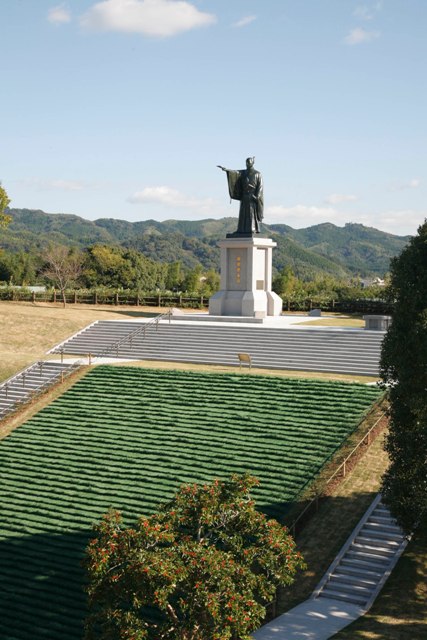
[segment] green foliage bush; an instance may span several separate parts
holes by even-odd
[[[86,640],[128,640],[132,638],[158,640],[162,638],[172,640],[250,640],[250,635],[261,623],[278,586],[291,584],[298,569],[304,568],[303,560],[286,528],[256,510],[250,491],[257,483],[257,479],[246,474],[233,476],[227,481],[215,480],[204,485],[190,484],[181,487],[170,502],[161,507],[158,513],[148,517],[141,517],[132,528],[124,527],[120,513],[112,511],[94,528],[97,536],[88,546],[86,565],[88,570],[90,614],[86,625]]]

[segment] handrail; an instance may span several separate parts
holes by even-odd
[[[344,478],[346,475],[346,464],[365,441],[367,438],[367,445],[370,446],[370,437],[372,432],[377,426],[379,422],[383,419],[387,412],[383,411],[379,418],[375,422],[352,450],[329,478],[324,482],[323,492],[342,469]],[[309,503],[292,523],[289,528],[294,538],[296,531],[296,527],[298,523],[307,512],[311,509],[314,504],[318,505],[319,495],[316,495]]]
[[[59,371],[27,396],[16,400],[10,407],[6,407],[0,410],[0,420],[19,409],[21,407],[42,394],[47,389],[55,384],[60,379],[62,383],[65,377],[67,377],[77,370],[85,363],[82,359],[73,363],[65,370]],[[23,371],[19,375],[23,375]],[[24,370],[28,372],[28,369]],[[18,375],[14,377],[15,379]]]
[[[0,420],[31,400],[43,393],[46,388],[48,388],[57,382],[59,378],[63,381],[64,377],[68,377],[71,373],[75,371],[85,364],[85,360],[81,358],[69,366],[68,369],[60,371],[36,389],[26,397],[16,400],[11,406],[0,409]],[[171,322],[172,309],[165,313],[160,314],[114,343],[92,358],[92,354],[88,353],[89,364],[92,364],[93,359],[101,358],[115,349],[118,357],[118,352],[120,345],[129,341],[132,345],[132,339],[140,333],[144,333],[144,340],[146,329],[155,324],[158,331],[158,324],[161,319],[168,318]],[[38,365],[41,369],[44,361],[39,361],[20,372],[12,376],[0,385],[0,393],[5,392],[6,398],[11,383],[18,382],[22,379],[25,388],[25,376]],[[61,348],[61,364],[63,361],[63,356],[65,352]]]
[[[107,347],[102,351],[96,354],[88,354],[90,364],[96,359],[104,357],[108,354],[115,350],[117,358],[119,355],[119,347],[129,341],[132,348],[132,339],[143,332],[145,340],[145,333],[150,326],[156,325],[156,330],[158,330],[158,325],[161,319],[168,318],[170,324],[172,313],[172,309],[165,313],[161,314],[144,323],[128,334]],[[62,361],[63,356],[66,351],[62,348],[60,351]]]
[[[29,366],[8,378],[0,383],[0,393],[7,388],[9,384],[20,380],[20,378],[25,377],[25,374],[30,372],[38,365],[39,367],[41,361],[37,361]]]

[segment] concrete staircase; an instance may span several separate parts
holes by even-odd
[[[217,364],[234,366],[238,364],[237,353],[242,352],[249,353],[254,367],[275,369],[308,370],[377,376],[381,344],[384,332],[349,329],[269,327],[262,325],[228,325],[173,321],[163,320],[148,327],[146,333],[137,331],[138,326],[143,328],[144,322],[126,321],[98,321],[49,352],[79,355],[105,356],[135,359]]]
[[[357,526],[313,594],[313,598],[326,598],[340,601],[359,606],[365,612],[369,609],[404,549],[408,541],[400,528],[390,514],[389,510],[381,502],[381,497],[377,496],[374,502]]]
[[[67,374],[76,367],[74,364],[58,363],[46,361],[41,361],[32,365],[10,378],[0,385],[0,419],[5,417],[21,405],[29,401],[37,394],[43,391],[60,380],[62,376]]]

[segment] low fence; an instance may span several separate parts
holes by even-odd
[[[209,298],[202,295],[187,295],[185,294],[173,295],[165,293],[159,293],[111,292],[87,291],[74,290],[65,292],[65,300],[67,304],[93,304],[113,305],[170,307],[195,308],[208,307]],[[0,300],[7,301],[46,302],[54,303],[63,301],[61,292],[55,291],[36,292],[6,288],[0,291]]]
[[[303,527],[306,521],[318,510],[320,500],[328,495],[328,491],[334,482],[340,478],[344,478],[352,462],[360,452],[361,447],[369,447],[378,432],[382,430],[381,423],[388,413],[383,409],[380,415],[351,451],[335,470],[322,484],[322,489],[304,508],[294,520],[290,523],[289,528],[290,532],[294,538]]]
[[[204,295],[180,294],[172,294],[165,292],[149,293],[130,291],[108,291],[72,290],[65,293],[66,304],[93,304],[114,305],[192,308],[207,308],[209,303],[209,297]],[[393,304],[381,299],[357,299],[341,300],[308,298],[300,300],[283,299],[283,311],[308,312],[315,308],[325,312],[389,315],[393,312]],[[53,303],[62,302],[62,296],[60,292],[51,290],[43,292],[28,291],[4,287],[0,289],[0,300],[7,301],[48,302]]]

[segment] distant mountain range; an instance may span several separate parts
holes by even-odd
[[[209,219],[197,221],[170,220],[162,222],[151,220],[136,222],[107,218],[90,221],[71,214],[49,214],[39,210],[11,209],[12,221],[9,228],[0,232],[0,247],[12,251],[28,251],[41,250],[50,243],[58,243],[83,248],[97,243],[116,244],[137,249],[150,258],[165,262],[181,261],[184,266],[192,268],[200,264],[204,269],[219,268],[219,252],[217,242],[236,229],[237,218]],[[279,270],[290,264],[296,275],[302,278],[310,278],[317,274],[329,274],[338,277],[384,275],[389,269],[390,258],[399,254],[411,236],[401,237],[358,224],[350,223],[340,228],[328,222],[301,229],[295,229],[283,224],[264,225],[264,234],[273,239],[278,245],[273,254],[273,266]]]

